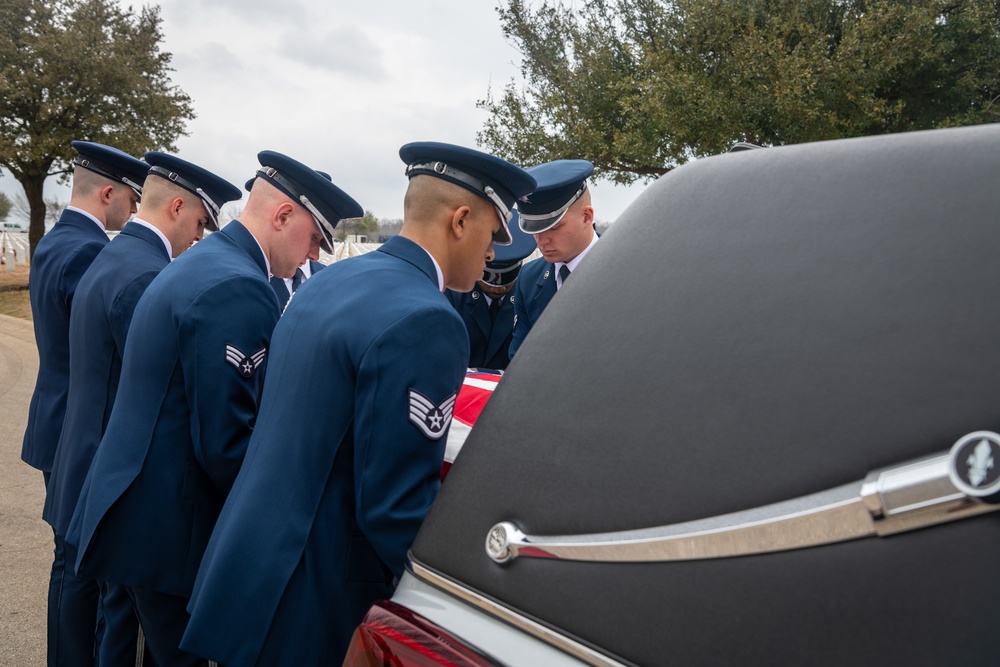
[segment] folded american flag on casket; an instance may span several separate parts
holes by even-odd
[[[447,439],[441,478],[444,479],[473,426],[502,376],[502,372],[478,369],[469,369],[456,399],[453,417]]]

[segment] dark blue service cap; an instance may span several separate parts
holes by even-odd
[[[495,254],[494,259],[486,265],[491,266],[511,265],[521,261],[532,253],[536,249],[537,245],[533,236],[522,231],[518,223],[519,217],[519,211],[514,210],[510,228],[512,239],[512,243],[508,245],[494,248]]]
[[[251,192],[252,186],[258,175],[256,172],[252,177],[245,182],[244,187],[247,192]],[[333,182],[331,175],[323,171],[316,170],[318,174],[319,174],[329,181]]]
[[[509,245],[512,241],[509,225],[512,218],[514,205],[518,198],[530,193],[535,188],[535,179],[522,169],[493,155],[455,145],[435,142],[415,142],[404,145],[399,151],[400,158],[407,164],[406,173],[408,178],[418,175],[430,175],[453,183],[467,189],[494,204],[501,219],[501,228],[493,237],[494,244]]]
[[[73,148],[79,155],[73,159],[72,163],[102,176],[112,181],[126,184],[135,191],[137,195],[141,196],[142,188],[149,166],[142,161],[120,150],[113,147],[93,142],[79,140],[70,142]]]
[[[486,264],[483,281],[494,286],[502,286],[512,283],[518,276],[523,260],[531,254],[537,247],[534,237],[522,231],[518,224],[518,213],[515,209],[510,226],[510,230],[512,237],[512,244],[504,246],[495,246],[495,258]]]
[[[323,240],[320,246],[328,253],[333,254],[334,231],[340,220],[361,217],[365,214],[360,204],[333,183],[329,175],[315,170],[285,155],[268,149],[257,154],[261,167],[257,172],[257,177],[262,178],[300,204],[310,212],[322,234]]]
[[[200,197],[211,221],[205,226],[212,231],[218,230],[218,218],[224,203],[241,199],[241,192],[237,187],[218,176],[196,165],[175,156],[159,152],[147,152],[144,157],[149,166],[149,175],[163,178]]]
[[[540,233],[556,225],[570,208],[583,194],[587,188],[586,180],[594,170],[594,165],[586,160],[557,160],[532,167],[527,170],[536,180],[537,186],[534,192],[520,198],[518,202],[521,229],[530,234]]]

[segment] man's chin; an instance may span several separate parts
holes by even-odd
[[[466,284],[458,285],[445,284],[446,289],[456,292],[463,293],[467,293],[472,291],[477,288],[478,284],[478,278]]]

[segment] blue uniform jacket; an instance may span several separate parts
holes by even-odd
[[[69,390],[64,425],[55,456],[42,515],[58,535],[65,535],[90,464],[106,428],[118,387],[126,335],[138,300],[152,280],[171,261],[165,245],[154,231],[131,221],[97,256],[78,285],[70,318],[70,359]]]
[[[216,519],[241,464],[256,415],[270,338],[279,314],[277,300],[268,280],[264,257],[254,237],[236,220],[172,261],[152,282],[136,307],[127,340],[117,400],[83,488],[65,540],[78,550],[77,573],[96,579],[178,596],[189,596],[200,560]]]
[[[22,461],[44,472],[50,473],[64,418],[69,381],[69,333],[70,313],[77,285],[93,260],[109,240],[106,233],[91,219],[76,211],[64,210],[58,222],[39,242],[31,259],[29,295],[39,358],[38,374],[29,409],[28,420],[22,447]]]
[[[275,277],[271,276],[270,283],[274,290],[281,308],[284,309],[291,295],[283,278]],[[315,273],[327,266],[317,261],[309,260],[311,275],[315,275]]]
[[[487,298],[481,289],[476,288],[472,292],[464,293],[447,291],[446,295],[465,323],[469,338],[470,350],[469,367],[488,369],[505,369],[509,362],[509,349],[512,339],[515,310],[515,295],[513,289],[501,297],[501,305],[495,322],[491,320]]]
[[[438,490],[447,431],[468,358],[468,338],[463,323],[438,288],[434,266],[426,252],[410,240],[395,236],[377,251],[333,264],[299,288],[275,330],[270,370],[260,412],[243,467],[218,522],[201,568],[189,608],[191,617],[181,648],[232,667],[248,665],[340,665],[352,633],[373,600],[388,597],[404,567],[406,554]]]
[[[514,303],[516,318],[509,355],[512,358],[532,327],[557,291],[554,265],[546,262],[544,258],[538,258],[524,265],[519,273],[516,286]]]

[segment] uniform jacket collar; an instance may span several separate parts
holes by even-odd
[[[143,240],[156,248],[159,254],[169,262],[171,259],[163,242],[154,231],[140,224],[130,221],[125,226],[119,234],[121,235],[130,236]]]
[[[489,312],[489,304],[484,292],[477,287],[475,291],[479,293],[479,299],[466,299],[466,307],[471,311],[474,320],[487,340],[485,359],[492,359],[508,339],[513,329],[514,310],[511,300],[514,293],[513,289],[499,298],[501,304],[499,312],[495,321],[491,319]]]
[[[464,307],[466,311],[470,313],[472,318],[484,335],[488,336],[492,328],[492,323],[489,314],[489,305],[485,293],[477,287],[468,296],[464,301]]]
[[[406,238],[399,236],[393,236],[377,250],[401,259],[411,264],[423,272],[434,285],[438,286],[437,273],[430,255],[418,244]]]
[[[275,292],[276,296],[278,297],[279,305],[284,306],[288,301],[291,295],[286,284],[284,279],[276,276],[270,276],[270,283]]]
[[[80,228],[98,238],[108,239],[107,234],[94,220],[83,213],[69,209],[64,209],[59,219],[56,224],[69,224]]]
[[[249,230],[237,220],[233,220],[217,233],[224,234],[245,251],[255,262],[259,267],[265,278],[269,280],[267,264],[259,243]]]
[[[544,262],[535,285],[537,293],[548,294],[550,297],[556,293],[556,284],[555,265],[547,262]]]

